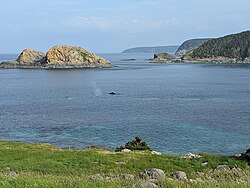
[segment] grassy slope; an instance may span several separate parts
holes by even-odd
[[[108,180],[94,181],[88,180],[88,175],[100,174],[106,177],[109,176],[123,174],[136,174],[146,168],[159,168],[165,171],[167,177],[177,170],[186,172],[189,178],[201,180],[194,184],[167,179],[159,183],[161,187],[213,187],[217,185],[220,187],[248,187],[250,184],[249,175],[250,177],[249,167],[246,162],[240,161],[227,157],[202,154],[203,157],[198,159],[183,159],[177,156],[163,155],[159,156],[153,155],[147,152],[117,153],[101,150],[62,150],[47,144],[28,144],[0,141],[0,187],[92,187],[121,187],[126,186],[131,187],[137,181],[127,181],[118,179],[113,181]],[[231,172],[222,172],[214,170],[218,164],[226,164],[231,167],[237,166],[245,171],[235,173]],[[18,177],[11,177],[8,172],[17,172]],[[201,167],[200,164],[205,161],[208,161],[209,166]],[[197,171],[206,173],[205,177],[201,177],[196,173]],[[115,162],[124,162],[127,164],[121,165],[115,164]]]

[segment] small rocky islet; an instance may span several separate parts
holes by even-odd
[[[60,69],[73,68],[107,68],[112,67],[112,64],[107,60],[99,56],[80,47],[70,46],[62,46],[58,45],[51,48],[49,50],[46,54],[42,52],[34,50],[26,49],[22,51],[22,52],[15,61],[11,61],[5,62],[0,63],[0,68],[44,68],[51,69],[56,68]]]

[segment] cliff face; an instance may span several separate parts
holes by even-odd
[[[241,33],[229,35],[215,39],[210,40],[205,43],[198,48],[194,50],[193,51],[193,52],[189,54],[190,57],[194,59],[207,59],[205,58],[214,59],[221,59],[225,58],[235,59],[236,61],[240,61],[249,60],[250,58],[250,31],[246,31]]]
[[[45,54],[41,52],[33,50],[29,50],[25,49],[18,57],[16,61],[8,62],[4,62],[0,63],[0,68],[95,68],[110,67],[113,65],[109,61],[98,56],[80,47],[66,46],[54,46]]]
[[[176,52],[175,55],[177,56],[181,56],[188,52],[193,50],[193,49],[197,48],[209,40],[211,39],[207,38],[205,39],[191,39],[184,42],[183,42]]]

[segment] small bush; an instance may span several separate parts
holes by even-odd
[[[241,159],[246,160],[250,165],[250,148],[244,153],[242,153],[241,158]]]
[[[144,140],[143,142],[141,138],[137,136],[136,138],[135,136],[135,140],[127,142],[125,145],[126,146],[121,146],[115,149],[117,150],[114,151],[118,152],[124,150],[122,149],[138,150],[150,150],[151,152],[151,149]]]

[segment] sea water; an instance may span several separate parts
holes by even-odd
[[[250,147],[250,65],[218,65],[196,64],[155,64],[149,63],[148,59],[153,57],[153,54],[99,54],[112,62],[114,68],[106,69],[47,70],[31,69],[0,69],[0,139],[5,140],[28,142],[41,142],[50,143],[63,148],[75,148],[79,149],[94,145],[113,149],[138,136],[142,137],[153,149],[161,152],[177,154],[191,152],[208,152],[218,154],[230,155],[235,153],[242,152]],[[0,55],[0,61],[16,59],[16,55]],[[137,59],[134,61],[127,61],[123,59]],[[110,95],[109,92],[115,92],[115,95]]]

